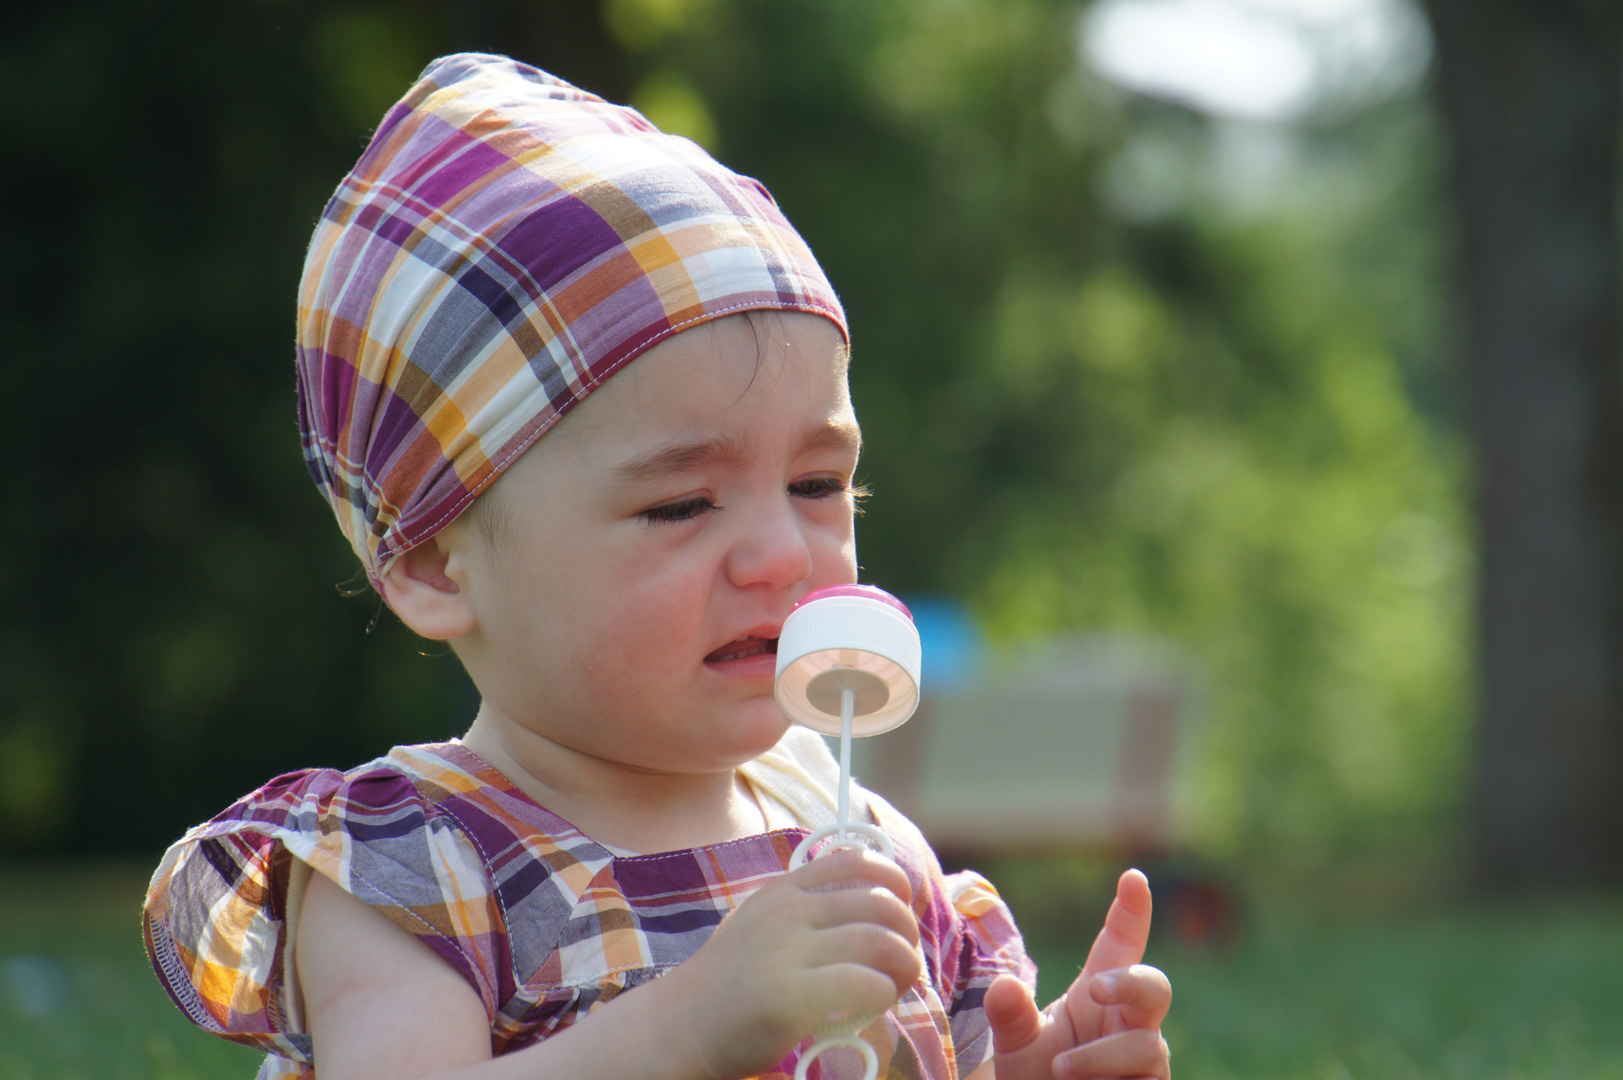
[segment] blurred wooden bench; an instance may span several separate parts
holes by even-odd
[[[1166,853],[1180,846],[1179,776],[1193,729],[1197,697],[1192,665],[1182,651],[1161,641],[1097,635],[1045,642],[976,679],[932,693],[927,666],[924,701],[914,718],[897,730],[853,744],[853,770],[859,779],[913,818],[938,850],[955,854],[1099,851],[1134,857]]]

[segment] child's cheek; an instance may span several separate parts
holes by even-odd
[[[598,691],[619,695],[643,684],[656,684],[674,677],[679,669],[680,637],[665,614],[648,604],[627,607],[597,633],[591,651],[592,680]]]

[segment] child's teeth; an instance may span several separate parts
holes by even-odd
[[[744,635],[718,650],[711,656],[714,662],[727,661],[762,654],[775,652],[775,639],[765,639],[750,635]]]
[[[758,642],[746,635],[746,636],[736,640],[718,656],[718,660],[731,660],[753,655],[764,650],[760,647]]]

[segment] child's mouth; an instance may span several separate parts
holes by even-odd
[[[705,663],[717,663],[741,659],[759,655],[775,655],[777,650],[777,639],[746,636],[728,643],[705,657]]]

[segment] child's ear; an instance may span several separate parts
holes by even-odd
[[[475,628],[477,620],[468,595],[449,572],[452,553],[440,537],[434,537],[410,549],[392,561],[381,578],[382,594],[386,603],[409,628],[422,637],[435,640],[447,640],[462,636]]]

